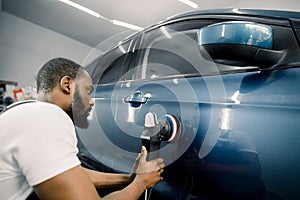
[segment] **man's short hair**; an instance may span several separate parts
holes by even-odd
[[[56,87],[59,83],[62,77],[67,76],[74,80],[76,77],[84,73],[84,68],[80,65],[68,59],[64,58],[55,58],[50,60],[42,66],[38,73],[36,78],[37,84],[37,92],[42,91],[46,93],[52,91],[52,89]]]

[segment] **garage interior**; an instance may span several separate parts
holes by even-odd
[[[35,75],[40,67],[48,60],[55,57],[65,57],[73,60],[85,66],[89,63],[96,57],[125,37],[141,29],[152,25],[166,19],[171,16],[190,11],[206,9],[225,8],[246,8],[269,9],[281,9],[295,11],[300,11],[300,5],[298,0],[283,1],[277,0],[245,1],[247,0],[214,0],[216,1],[202,0],[185,1],[181,0],[164,0],[140,1],[132,0],[120,1],[114,0],[110,1],[98,0],[74,0],[74,2],[58,0],[0,0],[0,58],[1,62],[0,71],[0,82],[2,97],[13,97],[10,100],[33,98],[35,97]],[[78,6],[83,6],[93,12],[92,14],[85,12],[74,7],[74,3]],[[18,97],[18,90],[22,95]]]

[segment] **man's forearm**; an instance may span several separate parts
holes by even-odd
[[[146,187],[145,183],[141,180],[139,180],[135,179],[135,180],[122,190],[111,193],[104,197],[103,199],[108,200],[124,200],[122,199],[131,200],[137,200],[142,194],[146,189]]]
[[[134,178],[131,174],[116,174],[100,172],[84,168],[86,172],[94,184],[96,188],[107,188],[116,187],[125,186],[132,182]]]

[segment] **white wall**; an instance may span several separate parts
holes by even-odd
[[[86,58],[92,50],[91,47],[69,38],[58,33],[21,19],[17,17],[2,11],[0,11],[0,80],[14,81],[19,83],[17,87],[35,86],[35,79],[34,77],[38,70],[45,62],[54,57],[66,57],[80,64],[86,63]]]

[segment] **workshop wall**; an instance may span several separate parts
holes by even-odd
[[[35,75],[40,67],[48,60],[54,57],[65,57],[73,60],[81,64],[86,61],[87,57],[92,50],[92,47],[86,45],[58,33],[21,19],[0,10],[0,76],[0,80],[4,80],[17,82],[19,87],[25,87],[30,86],[35,87]]]

